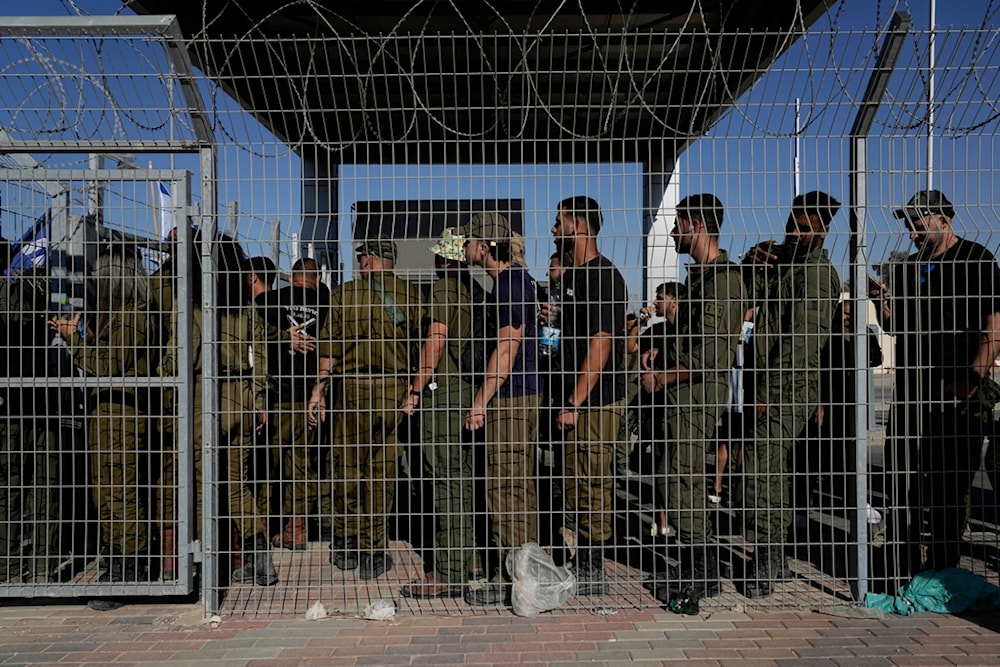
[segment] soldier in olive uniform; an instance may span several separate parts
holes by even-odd
[[[736,585],[745,596],[756,598],[772,594],[774,581],[787,577],[782,545],[790,523],[788,460],[790,450],[819,405],[818,390],[821,352],[831,332],[834,311],[841,292],[841,282],[823,247],[831,219],[838,212],[841,203],[822,191],[813,191],[794,198],[782,243],[771,241],[759,243],[748,253],[746,261],[755,265],[753,295],[758,311],[753,337],[756,426],[754,439],[746,444],[745,462],[747,510],[746,539],[757,547]]]
[[[460,376],[458,361],[463,346],[473,333],[473,303],[481,289],[465,265],[465,238],[448,228],[432,249],[438,278],[433,284],[427,309],[429,321],[412,387],[400,408],[407,415],[419,414],[422,428],[421,442],[427,474],[433,481],[435,516],[434,570],[425,574],[422,580],[411,583],[401,590],[402,595],[417,599],[457,597],[462,595],[475,561],[474,549],[475,545],[471,507],[473,494],[473,468],[472,451],[463,426],[465,415],[472,405],[475,388]]]
[[[648,393],[666,392],[666,450],[660,464],[667,507],[684,547],[680,553],[681,570],[678,577],[671,576],[666,584],[655,580],[646,586],[665,604],[683,597],[693,602],[721,593],[716,547],[709,545],[713,530],[706,506],[705,454],[718,422],[729,402],[729,372],[735,356],[747,304],[747,293],[741,272],[719,246],[719,231],[723,218],[723,204],[713,195],[705,193],[687,197],[678,204],[676,222],[671,234],[679,253],[689,254],[695,262],[688,267],[675,344],[670,347],[665,370],[644,372],[642,376],[643,387]]]
[[[50,303],[46,268],[38,267],[0,281],[0,325],[5,343],[0,350],[0,376],[13,385],[0,389],[0,582],[14,578],[23,573],[27,583],[44,583],[51,576],[58,559],[60,454],[57,439],[57,397],[50,388],[16,387],[18,380],[49,377],[49,356],[51,335],[47,320]],[[31,544],[30,558],[21,552],[24,544]]]
[[[337,463],[334,475],[334,538],[331,548],[331,563],[344,571],[360,566],[360,579],[374,579],[394,565],[387,552],[386,519],[393,506],[397,463],[401,450],[397,430],[403,414],[398,408],[408,393],[410,347],[419,339],[423,312],[419,289],[392,274],[397,251],[394,241],[380,236],[362,243],[357,250],[361,276],[332,290],[330,314],[319,336],[319,376],[309,401],[309,424],[315,428],[325,417],[325,388],[333,368],[339,368],[343,383],[335,404],[334,442]]]
[[[103,542],[109,549],[107,569],[100,577],[101,582],[139,581],[147,577],[148,515],[139,490],[139,458],[146,445],[149,404],[149,389],[129,384],[128,379],[148,376],[158,360],[158,320],[149,313],[150,297],[149,282],[137,253],[117,246],[101,254],[94,265],[93,275],[97,296],[97,312],[86,321],[79,312],[71,319],[67,317],[53,318],[50,325],[69,345],[74,363],[93,377],[125,379],[124,383],[96,387],[92,393],[92,406],[88,421],[88,447],[91,453],[92,488],[100,520]]]

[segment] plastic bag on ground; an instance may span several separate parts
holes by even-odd
[[[516,615],[529,617],[561,607],[571,596],[576,583],[574,574],[564,567],[557,566],[550,555],[543,550],[537,543],[530,542],[509,553],[506,560],[507,569],[511,576],[513,584],[511,598],[513,610]]]

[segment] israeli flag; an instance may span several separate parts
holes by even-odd
[[[163,181],[158,182],[159,208],[160,236],[164,241],[174,227],[174,213],[172,203],[172,197],[169,188]]]
[[[17,273],[22,272],[34,267],[47,265],[50,242],[51,230],[50,211],[36,220],[32,227],[28,229],[18,242],[13,244],[11,249],[13,254],[11,262],[4,272],[4,276],[8,278]]]

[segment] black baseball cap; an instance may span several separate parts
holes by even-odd
[[[916,193],[905,206],[894,211],[894,218],[899,219],[916,220],[931,215],[943,215],[951,219],[955,214],[955,207],[940,190],[924,190]]]

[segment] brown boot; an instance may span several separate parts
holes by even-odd
[[[283,533],[273,536],[272,543],[275,548],[283,548],[298,551],[303,551],[307,549],[307,529],[305,517],[292,517],[287,520]]]
[[[161,571],[161,579],[164,581],[175,581],[177,578],[177,554],[175,540],[175,528],[162,528],[160,534],[162,560]]]

